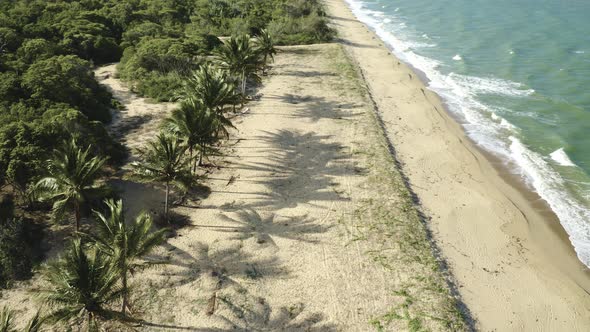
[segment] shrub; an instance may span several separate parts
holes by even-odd
[[[7,288],[13,280],[22,280],[30,277],[33,264],[35,250],[31,243],[40,242],[40,238],[36,237],[36,231],[24,221],[13,216],[14,206],[13,200],[10,196],[6,196],[0,199],[0,288]]]

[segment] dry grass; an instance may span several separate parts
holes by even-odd
[[[389,311],[375,317],[370,323],[379,331],[388,330],[402,322],[407,326],[401,327],[410,331],[437,330],[447,330],[458,331],[466,329],[465,322],[455,297],[451,295],[450,284],[442,263],[435,253],[436,249],[431,239],[424,219],[409,188],[381,126],[376,109],[371,112],[367,112],[361,121],[356,121],[356,132],[365,135],[365,139],[353,147],[353,153],[361,163],[361,168],[367,171],[366,181],[357,188],[362,193],[351,218],[342,218],[352,223],[350,230],[354,229],[353,241],[366,241],[373,248],[365,253],[372,261],[386,269],[399,278],[397,289],[391,294],[395,299],[396,305],[392,306]],[[341,90],[358,94],[372,105],[371,97],[357,69],[341,47],[330,49],[333,67],[343,78]]]

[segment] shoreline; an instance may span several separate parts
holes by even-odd
[[[590,321],[575,322],[576,312],[589,309],[590,272],[577,256],[567,234],[548,205],[520,179],[497,157],[479,147],[466,136],[460,123],[448,110],[443,100],[424,84],[424,74],[398,59],[374,31],[356,18],[344,0],[326,0],[328,10],[348,52],[367,77],[367,85],[376,95],[376,102],[386,123],[389,139],[400,153],[400,160],[414,190],[420,199],[426,215],[433,218],[429,225],[433,232],[434,239],[449,264],[463,299],[482,329],[498,328],[502,330],[526,327],[548,328],[553,322],[543,322],[543,314],[553,315],[556,321],[576,329],[590,326]],[[499,291],[503,282],[485,283],[474,274],[476,265],[484,265],[490,258],[497,263],[495,268],[482,267],[484,272],[489,271],[498,278],[499,274],[512,275],[512,279],[535,279],[541,287],[533,290],[533,284],[521,281],[517,290],[503,298],[512,302],[493,300],[494,290]],[[463,161],[469,166],[467,172],[474,186],[445,183],[447,188],[433,194],[427,185],[429,172],[451,176],[451,171],[465,171]],[[448,141],[438,147],[455,157],[448,160],[439,156],[430,158],[428,152],[414,154],[412,144],[405,140],[420,140],[431,145],[435,141],[416,136],[437,129],[438,135]],[[455,187],[469,194],[481,194],[475,201],[466,196],[464,201],[487,207],[489,211],[471,211],[470,217],[478,225],[456,225],[460,221],[469,222],[457,210],[470,204],[437,198],[438,194],[453,193]],[[422,118],[406,120],[403,107],[387,100],[393,92],[411,94],[413,99],[407,103],[420,108]],[[456,167],[447,167],[440,173],[436,159],[442,159]],[[483,234],[487,235],[484,245],[471,242]],[[402,82],[405,88],[390,88],[385,86]],[[415,129],[415,134],[399,134],[404,129]],[[401,74],[418,76],[419,80],[403,78]],[[415,91],[421,91],[424,97],[421,102]],[[388,114],[387,110],[395,107],[397,114]],[[435,117],[425,107],[433,108],[437,113]],[[416,172],[420,164],[431,164]],[[396,79],[383,80],[387,73]],[[525,261],[520,263],[513,256],[518,256]],[[562,304],[552,302],[550,298],[558,299]],[[494,210],[505,210],[495,216]],[[416,158],[422,158],[422,163],[415,163]],[[493,252],[481,254],[480,249]],[[523,264],[516,269],[516,263]],[[494,188],[484,188],[490,184]],[[573,318],[568,312],[574,312]]]

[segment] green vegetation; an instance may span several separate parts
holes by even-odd
[[[50,283],[49,287],[40,291],[41,298],[54,310],[49,314],[48,319],[53,322],[72,322],[79,326],[86,326],[89,331],[98,324],[97,320],[111,318],[114,313],[107,306],[122,298],[123,290],[119,284],[120,272],[110,257],[100,250],[93,248],[85,249],[80,239],[75,239],[71,244],[63,258],[51,263],[44,272],[45,277]]]
[[[165,229],[154,232],[151,231],[153,225],[150,217],[145,213],[138,214],[131,224],[126,222],[123,210],[123,204],[121,200],[118,201],[108,200],[105,203],[109,210],[109,216],[106,216],[99,212],[94,212],[98,225],[98,231],[96,236],[89,236],[100,250],[106,253],[117,267],[119,272],[123,291],[122,298],[122,314],[125,315],[128,307],[128,295],[129,291],[128,282],[128,278],[131,271],[137,271],[148,266],[145,262],[141,261],[140,258],[151,252],[157,246],[164,242]]]
[[[76,231],[80,231],[81,210],[83,204],[93,197],[100,197],[105,191],[104,186],[98,185],[97,181],[100,175],[101,170],[107,159],[89,155],[91,146],[83,150],[74,139],[64,143],[62,147],[54,152],[54,156],[47,164],[48,176],[40,180],[36,186],[36,192],[40,200],[45,201],[51,201],[53,204],[52,213],[54,219],[59,220],[63,217],[68,208],[73,209],[75,220]]]
[[[134,174],[137,179],[144,182],[153,182],[165,184],[165,205],[164,214],[166,222],[170,223],[169,216],[169,205],[170,187],[173,186],[181,190],[186,190],[190,185],[193,178],[190,172],[189,161],[184,154],[188,150],[188,146],[182,144],[178,138],[161,132],[155,139],[147,143],[146,148],[139,151],[142,161],[133,163]]]
[[[34,258],[32,240],[29,235],[31,233],[30,224],[24,222],[22,219],[14,217],[14,203],[8,195],[0,200],[0,288],[8,286],[12,280],[20,280],[28,278],[31,274],[31,270]]]
[[[260,79],[256,72],[262,65],[259,50],[255,48],[248,35],[240,35],[236,37],[233,36],[223,43],[216,51],[216,57],[220,67],[228,72],[234,77],[239,80],[240,91],[243,96],[246,94],[246,85],[248,80],[259,81]]]
[[[37,311],[35,315],[30,320],[26,326],[23,332],[37,332],[41,331],[42,326],[44,325],[45,319],[46,318],[42,317],[40,311]]]
[[[0,313],[0,332],[12,332],[16,331],[14,327],[13,318],[14,320],[13,314],[9,309],[8,307],[4,307]]]
[[[19,331],[15,328],[14,319],[14,314],[8,307],[4,307],[0,312],[0,332],[15,332]],[[38,311],[31,319],[22,331],[23,332],[40,332],[45,320],[41,317]]]
[[[257,36],[256,41],[259,51],[263,57],[262,61],[263,67],[263,74],[266,70],[266,65],[269,61],[267,60],[274,61],[274,57],[277,53],[277,49],[275,47],[275,43],[273,38],[271,34],[266,30],[261,30],[260,34]]]
[[[131,17],[121,37],[121,47],[125,49],[118,69],[122,78],[134,83],[134,90],[140,94],[162,101],[172,99],[176,90],[181,86],[183,79],[204,62],[204,58],[223,45],[218,37],[241,36],[256,36],[266,29],[275,37],[276,44],[305,44],[330,41],[334,33],[327,25],[327,20],[318,0],[300,0],[296,1],[280,0],[240,0],[236,1],[220,0],[209,1],[203,0],[159,2],[142,1],[134,8],[142,8],[143,17]]]

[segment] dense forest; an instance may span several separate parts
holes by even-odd
[[[217,129],[208,132],[200,131],[179,143],[162,134],[144,154],[145,163],[157,162],[158,147],[175,148],[178,156],[190,152],[188,173],[200,164],[207,145],[227,134],[225,119],[219,116],[224,105],[236,105],[238,96],[244,101],[246,81],[255,80],[258,67],[237,66],[231,58],[235,52],[250,48],[250,38],[258,38],[257,47],[264,51],[264,62],[274,54],[273,45],[305,44],[329,41],[334,35],[317,0],[83,0],[79,1],[9,0],[0,3],[0,288],[9,286],[11,281],[30,277],[32,267],[38,259],[35,248],[39,243],[38,224],[46,219],[40,216],[52,214],[66,220],[62,212],[74,201],[75,215],[78,220],[80,209],[76,200],[55,192],[64,186],[57,171],[73,172],[91,188],[100,170],[117,168],[123,163],[128,152],[107,131],[112,111],[120,107],[109,91],[97,83],[93,70],[97,65],[118,62],[118,75],[138,94],[160,101],[180,100],[181,106],[167,122],[170,132],[183,134],[181,123],[195,114],[194,109],[207,109],[192,121],[197,125],[208,124],[208,128],[219,122]],[[212,79],[219,83],[219,91],[225,91],[227,98],[217,105],[206,105],[206,91],[197,99],[183,97],[183,91],[197,91],[204,81]],[[74,243],[69,260],[83,258]],[[41,187],[54,192],[45,201]],[[111,212],[117,209],[117,202],[110,201]],[[193,156],[193,150],[201,152],[198,161]],[[156,178],[168,185],[165,175]],[[151,225],[142,220],[136,227]],[[209,65],[217,58],[215,69]],[[138,171],[138,177],[147,175]]]

